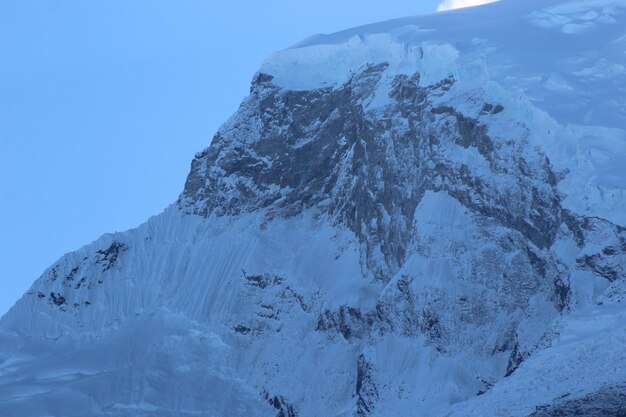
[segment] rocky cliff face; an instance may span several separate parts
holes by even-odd
[[[160,416],[223,415],[295,416],[478,415],[560,415],[566,410],[601,410],[615,416],[624,409],[619,389],[626,381],[623,296],[626,261],[626,233],[619,201],[625,193],[618,176],[626,137],[619,116],[604,119],[605,126],[572,126],[559,119],[565,86],[545,82],[543,108],[519,93],[537,88],[527,76],[545,68],[546,62],[529,62],[504,47],[515,46],[518,36],[493,39],[501,25],[530,37],[540,55],[551,56],[551,48],[542,44],[547,31],[561,30],[566,54],[550,58],[562,72],[597,92],[615,80],[598,69],[593,80],[581,70],[594,55],[580,53],[572,27],[556,25],[564,20],[592,22],[597,49],[609,41],[621,43],[626,6],[617,0],[603,4],[554,2],[548,7],[506,1],[486,8],[387,23],[310,41],[272,57],[254,77],[249,96],[204,151],[195,156],[185,187],[177,203],[135,230],[102,238],[55,263],[1,321],[0,392],[2,415]],[[626,58],[606,52],[602,62],[617,71]],[[570,115],[586,104],[584,96],[571,98]],[[462,34],[447,27],[465,21]]]
[[[529,142],[515,138],[490,138],[482,120],[466,117],[452,107],[434,104],[433,99],[442,99],[454,84],[454,78],[446,78],[433,85],[420,86],[420,74],[400,75],[382,80],[388,63],[363,66],[341,86],[310,91],[289,91],[273,85],[269,75],[259,73],[253,82],[251,95],[242,106],[235,123],[226,127],[214,139],[212,146],[195,158],[179,204],[185,212],[207,216],[212,213],[233,215],[266,209],[268,220],[281,216],[292,216],[310,208],[315,208],[352,230],[364,244],[365,270],[386,283],[406,260],[409,245],[413,239],[414,213],[426,191],[446,192],[466,208],[520,234],[537,248],[545,249],[554,242],[561,220],[560,196],[557,190],[557,174],[553,171],[548,158],[539,150],[526,150]],[[485,123],[504,109],[501,104],[478,103]],[[389,87],[383,107],[367,108],[379,89]]]

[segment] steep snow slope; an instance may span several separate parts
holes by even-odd
[[[103,237],[53,264],[0,322],[0,414],[11,416],[434,416],[542,416],[580,413],[611,416],[626,412],[626,328],[625,324],[626,204],[626,2],[622,0],[576,1],[505,0],[484,7],[392,21],[311,38],[270,58],[253,78],[250,94],[206,149],[195,156],[184,190],[176,203],[135,230]]]

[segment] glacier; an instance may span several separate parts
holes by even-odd
[[[626,254],[626,0],[504,0],[484,6],[390,21],[309,38],[270,57],[253,77],[249,95],[204,150],[196,154],[179,200],[135,229],[104,236],[53,263],[0,321],[0,415],[17,417],[324,416],[617,416],[626,414]]]

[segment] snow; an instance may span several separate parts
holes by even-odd
[[[152,385],[153,392],[144,392],[112,407],[114,414],[129,411],[151,413],[141,402],[157,405],[161,416],[165,407],[185,398],[184,389],[200,389],[193,384],[223,385],[225,392],[207,388],[208,396],[189,409],[214,408],[216,415],[251,415],[253,409],[264,410],[256,391],[249,401],[242,391],[252,389],[237,377],[232,365],[260,357],[245,355],[226,366],[227,358],[241,356],[236,340],[225,341],[221,335],[252,317],[262,300],[251,303],[245,291],[243,274],[250,275],[271,271],[278,276],[292,277],[289,288],[308,300],[323,303],[320,308],[335,308],[341,305],[372,305],[377,292],[361,278],[358,250],[353,236],[323,222],[317,222],[307,214],[285,222],[275,222],[262,226],[260,216],[203,219],[183,215],[174,205],[137,229],[114,235],[107,235],[78,251],[67,255],[57,263],[60,277],[73,265],[115,241],[130,246],[121,263],[110,270],[97,291],[84,292],[92,304],[60,313],[54,308],[41,308],[46,303],[26,294],[2,320],[3,338],[0,351],[0,391],[6,406],[0,406],[2,415],[15,406],[30,416],[42,415],[53,401],[60,401],[58,412],[66,416],[98,415],[96,404],[119,396],[127,386],[105,388],[113,377],[133,382],[133,362],[140,356],[146,374],[132,384],[152,384],[150,374],[174,370],[178,388],[169,397],[157,398],[162,389]],[[14,340],[13,332],[37,341],[42,346],[23,351],[20,359],[11,356],[9,340]],[[44,274],[29,291],[62,291],[62,282],[48,283],[49,274]],[[70,306],[82,296],[77,290],[67,301]],[[47,351],[45,339],[57,340],[52,351]],[[63,345],[77,346],[69,356],[63,353]],[[282,352],[282,361],[293,364],[293,356]],[[55,387],[62,382],[67,387],[61,393]],[[240,411],[232,411],[233,404],[242,404]],[[249,372],[242,363],[237,373]],[[277,293],[265,302],[275,304]],[[276,349],[271,342],[261,349]],[[153,335],[158,335],[160,341],[154,346]],[[18,404],[22,396],[30,405]],[[334,358],[327,367],[337,366]],[[326,373],[320,373],[318,378],[326,378]]]
[[[368,63],[391,62],[390,74],[411,74],[417,71],[421,73],[425,83],[433,83],[442,79],[441,74],[454,75],[454,67],[458,52],[454,47],[446,43],[424,42],[418,46],[414,45],[410,46],[395,39],[391,33],[369,35],[365,37],[356,35],[343,42],[329,44],[304,46],[277,53],[263,64],[260,71],[274,76],[274,82],[285,88],[295,90],[303,90],[336,85],[346,81],[352,72]],[[426,32],[417,27],[399,28],[398,34],[402,34],[408,30],[419,33]]]
[[[457,56],[472,57],[472,63],[482,65],[488,73],[489,79],[503,85],[509,92],[526,94],[531,97],[541,97],[541,103],[536,103],[540,109],[545,110],[559,121],[570,123],[580,120],[579,114],[606,101],[606,96],[591,97],[585,92],[601,90],[609,95],[624,91],[623,83],[617,83],[615,78],[621,76],[625,58],[623,50],[616,45],[623,36],[623,21],[626,4],[623,0],[562,2],[562,1],[500,1],[478,8],[457,10],[448,13],[400,19],[357,28],[330,35],[320,35],[310,38],[291,48],[277,53],[265,62],[260,71],[273,75],[277,84],[290,89],[308,89],[318,86],[331,86],[345,81],[351,71],[368,63],[390,62],[389,73],[410,73],[417,71],[429,73],[423,83],[428,84],[442,79],[452,74],[464,78],[455,69]],[[624,126],[626,112],[622,101],[611,106],[596,122],[606,126]],[[571,88],[566,88],[557,95],[547,94],[543,77],[552,73],[556,79],[571,82]],[[580,103],[575,110],[555,112],[564,103]],[[588,68],[598,68],[593,72],[597,79],[589,80]],[[585,34],[574,31],[576,25],[586,28]],[[607,84],[617,88],[614,92],[607,91]],[[575,95],[562,95],[572,89],[576,90]],[[470,60],[462,62],[465,69]],[[534,81],[531,76],[541,76]]]
[[[437,10],[442,11],[450,10],[460,8],[477,6],[486,4],[491,3],[498,0],[444,0],[438,5]]]
[[[441,188],[441,176],[415,207],[406,257],[388,282],[374,281],[365,269],[362,242],[347,226],[324,214],[328,201],[287,217],[271,217],[261,210],[232,215],[189,216],[173,205],[134,230],[104,236],[54,263],[0,321],[0,415],[17,416],[273,416],[279,412],[267,399],[282,397],[297,406],[298,416],[355,415],[357,362],[365,357],[377,386],[375,416],[525,416],[565,395],[574,399],[626,380],[626,287],[622,275],[614,283],[576,264],[581,256],[592,256],[621,243],[613,229],[592,230],[582,247],[564,223],[549,248],[538,248],[517,229],[509,228]],[[509,177],[490,174],[509,171],[501,161],[522,160],[533,166],[543,166],[545,156],[558,179],[561,206],[575,215],[626,226],[626,0],[504,0],[484,6],[390,21],[310,38],[269,58],[260,68],[280,90],[337,89],[367,64],[388,64],[372,95],[363,98],[363,109],[373,116],[387,109],[395,77],[420,73],[419,86],[433,88],[432,109],[448,107],[483,124],[504,159],[491,160],[475,146],[461,146],[449,138],[440,155],[504,191],[517,190]],[[571,302],[560,312],[552,299],[554,282],[541,282],[533,272],[529,252],[550,260],[550,274],[568,272]],[[257,140],[261,119],[243,116],[255,95],[221,129],[244,147]],[[321,329],[322,312],[330,316],[350,307],[351,335]],[[355,184],[356,178],[348,169],[356,154],[354,143],[343,155],[337,184]],[[505,379],[513,343],[529,356]],[[361,337],[361,329],[380,319],[381,309],[398,310],[398,314]],[[395,220],[386,208],[383,215],[367,222],[372,231]],[[390,123],[391,133],[411,131],[408,119],[399,116]],[[442,113],[433,132],[443,134],[456,116]],[[293,146],[300,150],[317,139],[305,131]],[[224,188],[236,190],[239,178],[221,177]],[[444,94],[434,87],[445,78],[454,81]],[[198,173],[226,174],[217,167],[200,166]],[[385,256],[377,246],[371,258],[382,263]],[[423,319],[433,309],[438,310],[435,324]],[[498,112],[483,112],[485,103],[502,107]],[[549,191],[551,185],[541,182],[533,192]],[[250,155],[270,167],[272,158]],[[373,180],[383,190],[383,172]],[[267,193],[290,192],[275,185]],[[623,268],[626,255],[613,257]],[[251,189],[256,186],[252,178],[243,178]]]
[[[455,406],[450,416],[526,416],[535,411],[535,405],[550,404],[553,399],[565,396],[576,398],[592,393],[600,387],[620,384],[626,380],[626,357],[623,353],[626,346],[626,310],[619,302],[600,305],[589,305],[561,321],[560,336],[551,347],[540,351],[531,357],[510,377],[505,379],[484,395]]]

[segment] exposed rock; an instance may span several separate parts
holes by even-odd
[[[57,306],[62,306],[66,304],[66,299],[62,295],[57,293],[51,292],[50,295],[50,301]]]
[[[263,395],[270,405],[278,411],[275,417],[298,417],[295,409],[293,405],[289,404],[282,396],[270,396],[268,392],[264,392]]]
[[[626,416],[626,386],[622,385],[615,386],[606,387],[599,391],[582,397],[574,398],[568,393],[563,395],[552,404],[537,407],[537,410],[528,417],[558,417],[573,416],[596,417],[622,417]]]
[[[362,417],[367,416],[372,414],[376,405],[379,395],[374,381],[373,372],[371,365],[365,358],[366,357],[362,354],[358,356],[357,369],[356,388],[355,392],[357,398],[355,416]]]
[[[96,251],[96,256],[95,263],[101,265],[102,265],[102,272],[105,272],[110,269],[114,267],[118,258],[122,252],[128,250],[128,245],[118,242],[113,242],[110,246],[105,249]]]

